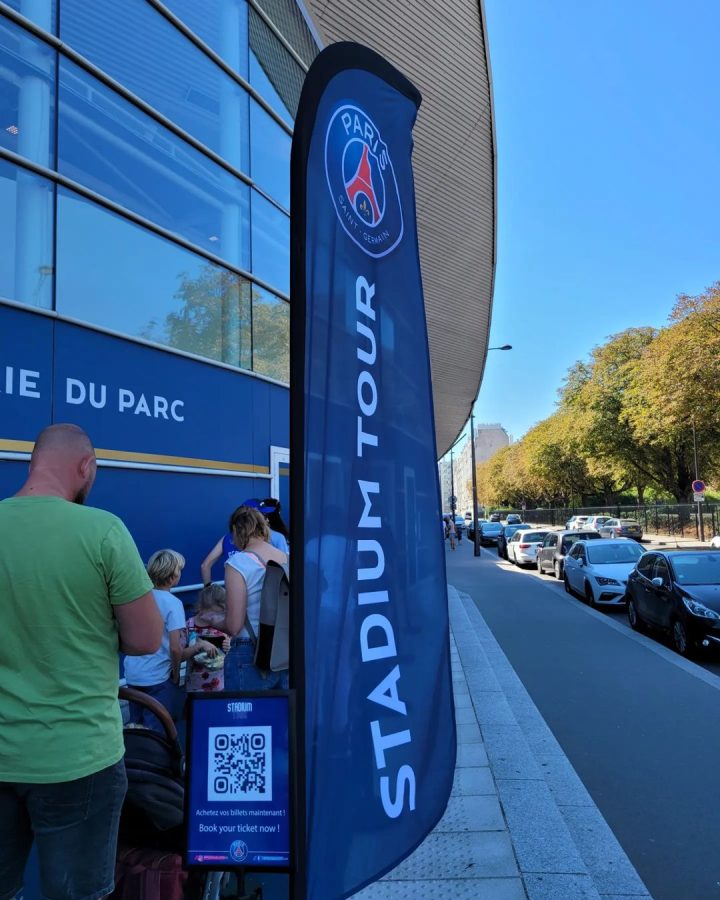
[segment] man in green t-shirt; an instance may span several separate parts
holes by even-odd
[[[0,900],[12,898],[20,888],[25,864],[34,839],[38,850],[43,896],[66,900],[100,898],[112,891],[119,816],[127,785],[118,691],[118,649],[133,656],[155,652],[160,644],[163,625],[151,591],[152,586],[130,534],[119,519],[106,511],[82,506],[96,477],[96,455],[88,436],[78,426],[64,424],[47,427],[36,440],[27,481],[16,496],[0,502],[0,616],[4,637],[0,644]]]

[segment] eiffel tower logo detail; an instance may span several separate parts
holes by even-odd
[[[369,157],[369,149],[366,143],[363,147],[362,155],[356,172],[345,185],[347,195],[351,203],[371,225],[374,225],[382,218],[373,186]],[[355,205],[358,194],[364,195],[359,204]],[[367,215],[369,210],[372,214],[371,219]]]

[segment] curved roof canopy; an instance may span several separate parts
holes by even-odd
[[[411,0],[352,2],[348,0],[305,0],[305,6],[325,43],[354,39],[381,53],[414,82],[424,97],[414,132],[414,158],[420,250],[431,359],[438,456],[446,452],[465,425],[480,385],[485,364],[491,315],[495,262],[495,154],[491,80],[482,0],[455,0],[451,3],[426,4]]]

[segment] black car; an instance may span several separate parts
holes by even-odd
[[[669,633],[675,650],[683,656],[691,656],[701,645],[720,644],[720,552],[716,550],[676,551],[651,551],[643,554],[628,579],[628,618],[633,629],[643,632],[649,624]]]
[[[510,524],[503,527],[497,542],[498,552],[498,556],[505,559],[508,559],[507,548],[507,542],[511,536],[518,531],[531,529],[531,525],[524,523],[518,523],[516,524]]]
[[[496,512],[490,515],[490,522],[494,523],[498,523],[501,522],[501,514]]]
[[[467,536],[470,541],[474,541],[475,537],[475,525],[471,520],[467,525]],[[484,524],[488,524],[486,519],[479,519],[478,524],[481,529]]]
[[[482,546],[497,545],[500,534],[502,533],[503,527],[500,522],[491,522],[493,521],[480,525],[480,542]]]

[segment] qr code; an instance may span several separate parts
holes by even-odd
[[[257,726],[252,727],[209,728],[208,765],[208,801],[222,801],[272,801],[272,726]]]

